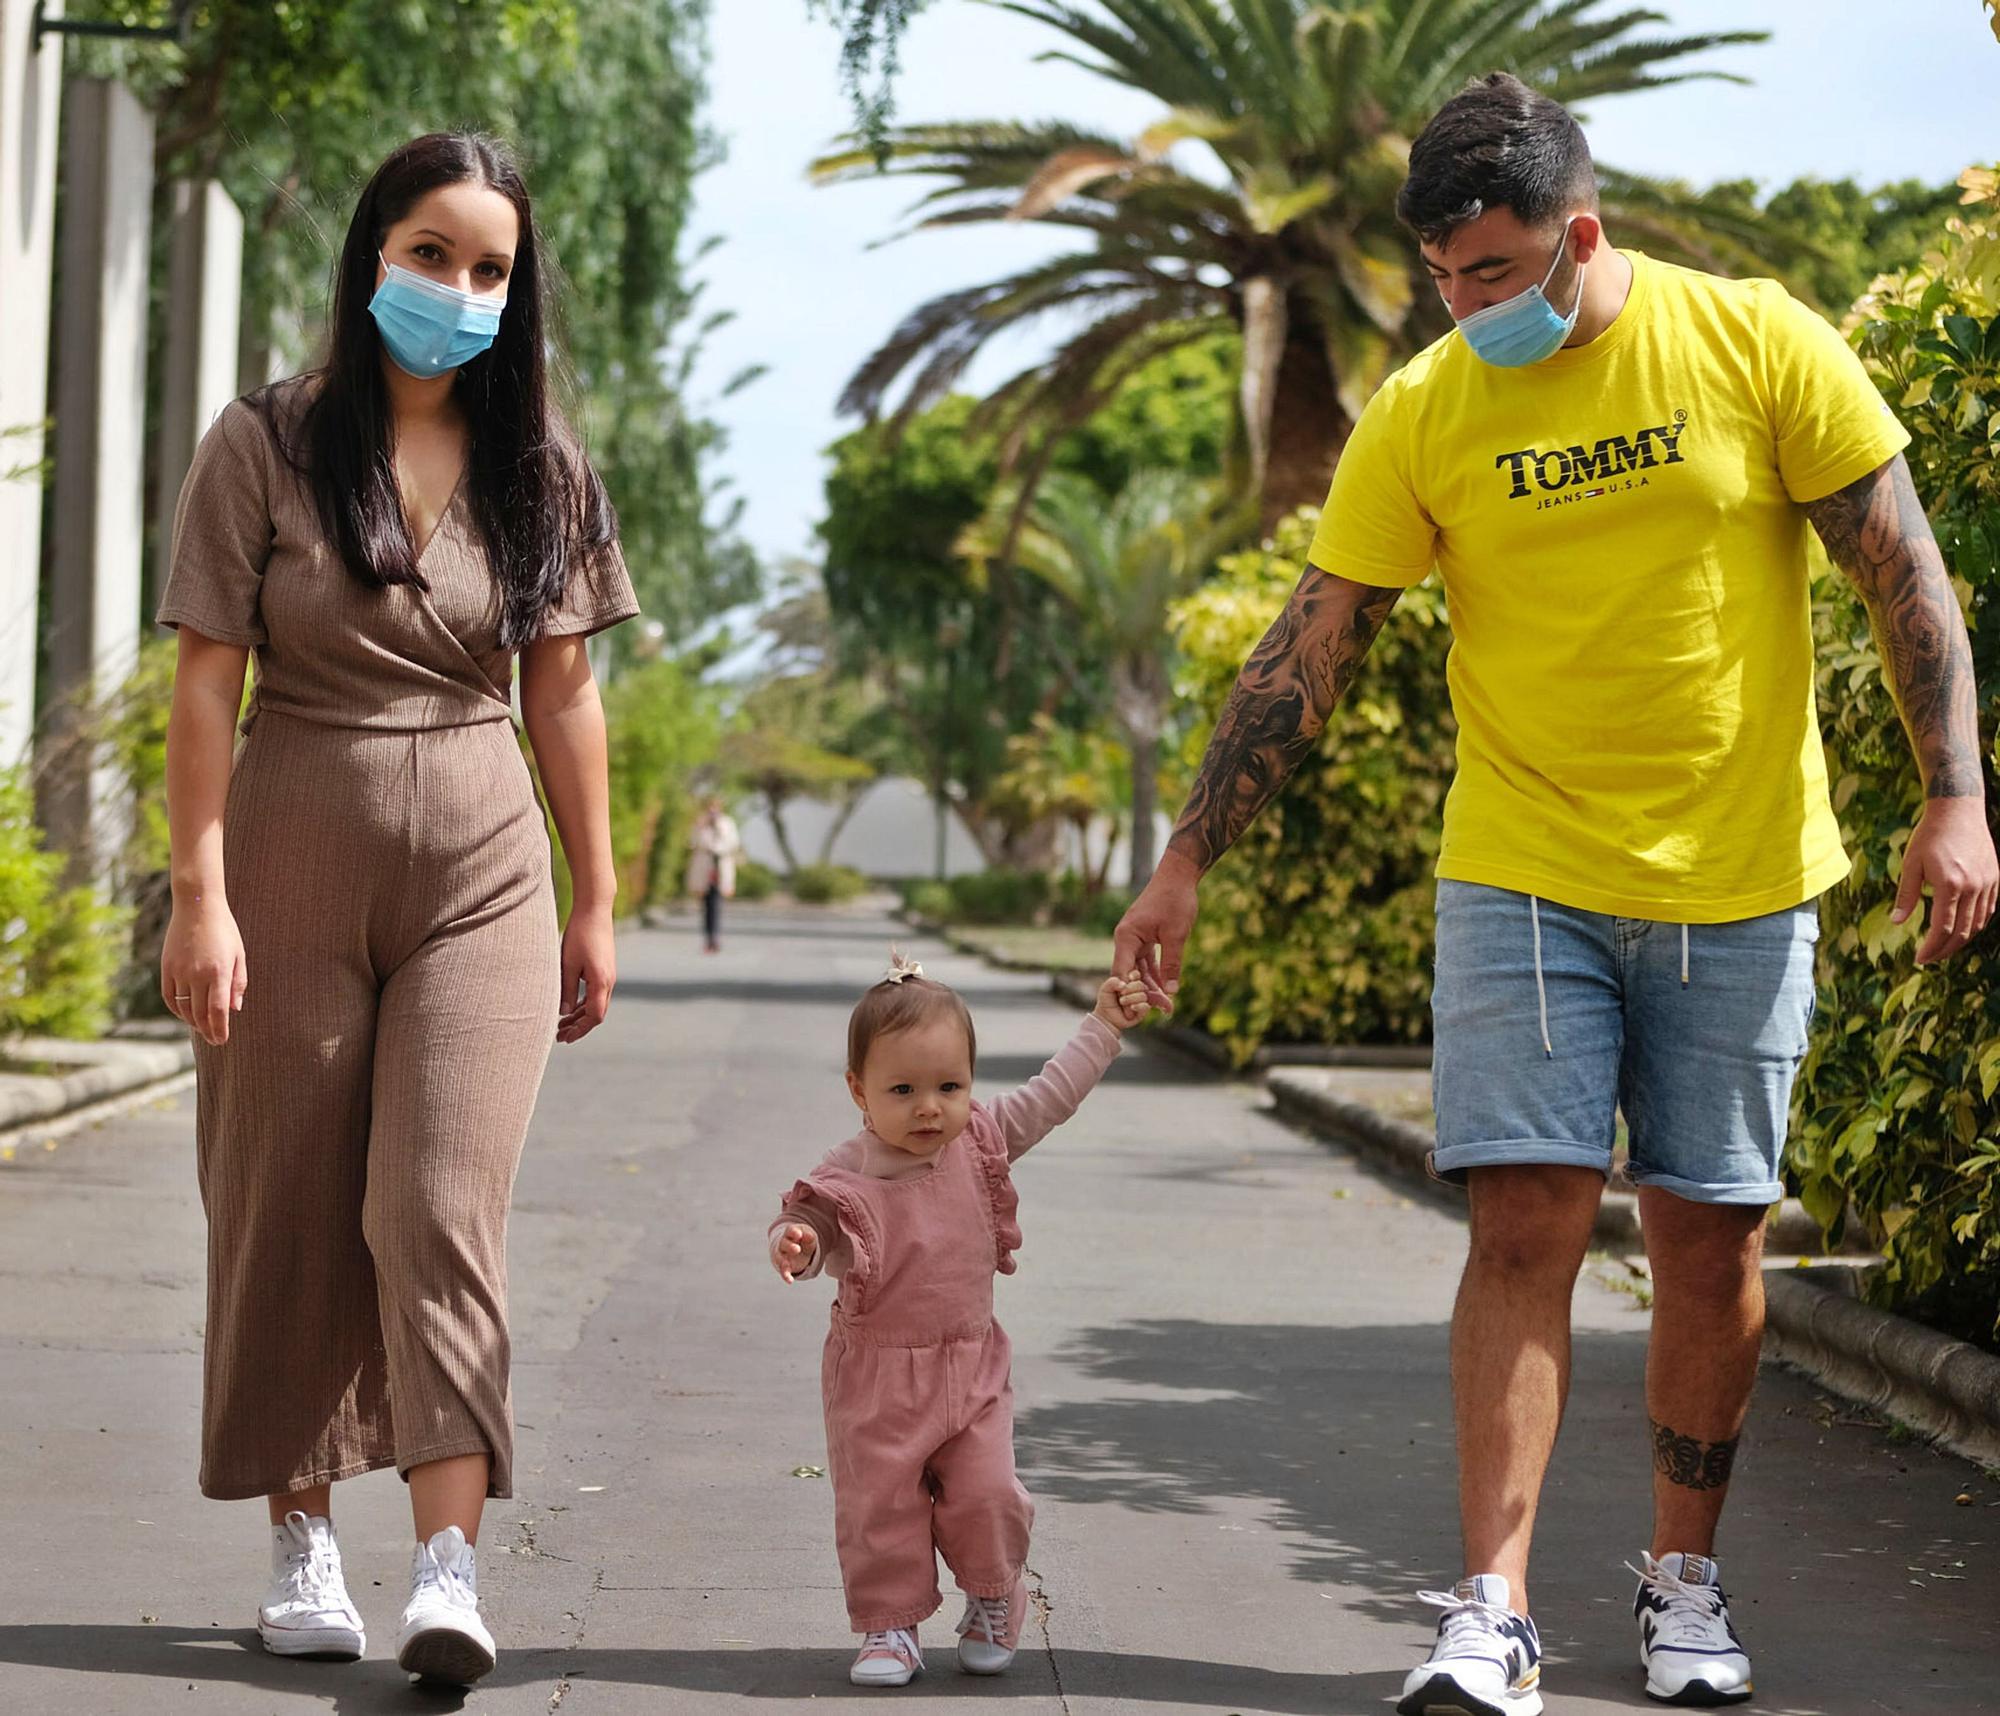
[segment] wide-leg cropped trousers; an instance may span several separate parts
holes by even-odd
[[[493,1497],[513,1493],[505,1230],[514,1177],[556,1026],[560,953],[546,828],[509,721],[397,732],[329,726],[264,710],[256,719],[233,773],[225,822],[226,893],[245,945],[249,988],[224,1047],[197,1042],[199,1175],[210,1231],[201,1488],[218,1499],[285,1493],[393,1464],[399,1471],[454,1455],[489,1454]]]

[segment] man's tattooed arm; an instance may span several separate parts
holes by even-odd
[[[1337,699],[1346,691],[1401,590],[1359,584],[1309,567],[1283,611],[1245,664],[1206,751],[1195,782],[1168,846],[1204,871],[1214,864],[1280,789],[1314,745]]]
[[[1653,1439],[1655,1468],[1673,1483],[1694,1490],[1708,1490],[1724,1487],[1729,1481],[1740,1438],[1721,1442],[1707,1443],[1680,1433],[1656,1420],[1650,1420]]]
[[[1905,458],[1900,454],[1878,469],[1804,509],[1831,557],[1856,584],[1868,608],[1896,700],[1930,798],[1977,797],[1983,793],[1974,673],[1966,629],[1939,548],[1914,488]]]

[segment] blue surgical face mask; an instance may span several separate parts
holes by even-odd
[[[1510,298],[1458,320],[1457,327],[1479,359],[1497,367],[1520,367],[1539,363],[1561,348],[1573,330],[1580,311],[1585,265],[1578,264],[1575,300],[1566,317],[1555,311],[1545,292],[1564,254],[1571,222],[1566,222],[1556,254],[1543,281]]]
[[[392,361],[412,376],[428,380],[461,366],[490,348],[497,336],[505,298],[477,295],[431,280],[385,261],[386,275],[368,305]]]

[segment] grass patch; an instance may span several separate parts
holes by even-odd
[[[958,929],[953,932],[965,943],[1009,963],[1032,966],[1055,972],[1102,977],[1110,972],[1115,943],[1110,935],[1099,936],[1060,926],[984,926],[974,929]]]

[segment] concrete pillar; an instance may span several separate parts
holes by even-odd
[[[52,281],[61,52],[54,43],[37,54],[33,44],[34,0],[0,0],[0,767],[24,760],[35,722],[39,576],[43,491],[38,471],[45,452],[42,426],[48,416],[48,340]]]
[[[201,436],[236,393],[244,223],[234,202],[218,183],[182,181],[172,186],[170,255],[153,502],[153,549],[146,609],[149,616],[170,569],[173,515],[180,489]]]
[[[105,819],[123,816],[102,790],[89,749],[73,743],[75,715],[92,696],[113,690],[134,664],[139,640],[146,459],[145,404],[153,155],[153,116],[124,86],[110,79],[72,79],[65,96],[62,173],[64,202],[57,315],[56,421],[47,686],[43,743],[55,748],[44,771],[40,811],[53,839],[72,853],[77,868],[94,873],[93,854],[108,857],[121,836]]]

